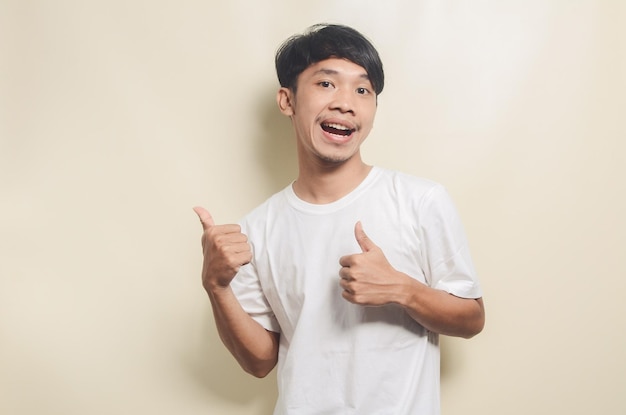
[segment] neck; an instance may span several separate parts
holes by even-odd
[[[366,178],[372,167],[364,163],[361,159],[358,153],[348,160],[340,163],[319,162],[310,164],[300,162],[298,178],[294,183],[293,189],[298,197],[307,202],[317,204],[324,204],[331,203],[345,196],[357,187]]]

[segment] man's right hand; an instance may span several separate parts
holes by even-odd
[[[241,266],[249,263],[253,257],[247,236],[241,233],[241,227],[236,224],[216,225],[210,213],[202,207],[194,207],[193,209],[198,216],[203,227],[202,244],[204,260],[203,264],[202,277],[203,286],[207,292],[228,286],[239,270]]]

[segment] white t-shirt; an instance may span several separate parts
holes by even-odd
[[[462,298],[478,298],[482,295],[471,260],[465,236],[457,213],[445,189],[436,183],[389,170],[374,167],[364,181],[353,191],[336,202],[320,205],[311,204],[299,199],[289,186],[252,211],[242,222],[242,231],[248,235],[253,251],[253,261],[242,268],[231,284],[243,308],[266,329],[281,333],[277,373],[279,393],[275,415],[292,414],[350,414],[429,415],[439,414],[439,355],[438,336],[419,325],[399,306],[366,307],[350,303],[341,296],[339,260],[341,256],[362,252],[354,236],[354,224],[360,220],[369,238],[380,247],[393,267],[434,288],[443,290]]]

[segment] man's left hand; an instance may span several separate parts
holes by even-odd
[[[340,279],[340,285],[343,290],[342,295],[347,301],[357,304],[369,306],[380,306],[394,302],[398,295],[402,295],[407,276],[394,269],[388,261],[381,249],[367,235],[364,231],[361,222],[357,222],[355,226],[355,237],[363,252],[341,257],[339,262],[342,267],[339,272]]]

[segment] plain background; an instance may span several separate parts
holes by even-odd
[[[209,208],[218,222],[233,222],[293,179],[296,169],[290,123],[279,114],[274,99],[278,86],[273,70],[273,53],[284,39],[318,21],[353,25],[374,41],[385,63],[387,84],[380,98],[376,125],[363,150],[367,162],[440,181],[449,189],[461,214],[485,293],[487,324],[484,332],[472,340],[443,338],[442,397],[444,414],[626,414],[626,351],[624,293],[626,289],[626,124],[626,2],[605,0],[367,1],[362,0],[278,1],[0,0],[0,413],[8,415],[201,414],[269,414],[275,399],[275,374],[259,381],[244,374],[217,339],[208,300],[200,285],[200,226],[191,208],[199,204]]]

